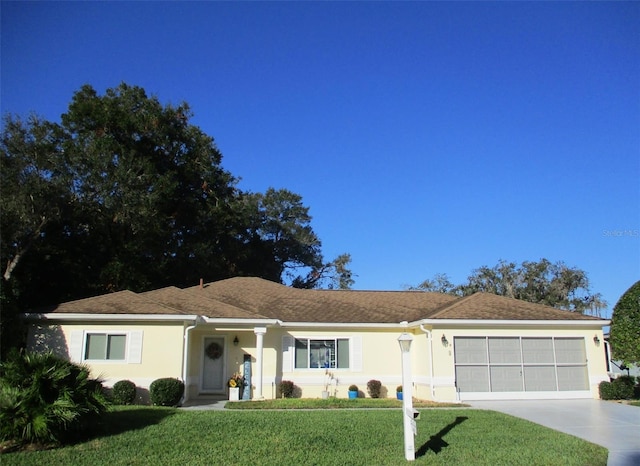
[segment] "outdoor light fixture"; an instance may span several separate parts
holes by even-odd
[[[448,341],[444,333],[441,338],[441,341],[444,346],[447,346],[448,345]]]
[[[234,346],[238,346],[239,342],[239,340],[237,336],[238,335],[236,335],[233,341]]]
[[[593,340],[596,345],[600,343],[600,340],[597,334],[595,336],[594,334]]]
[[[398,339],[399,344],[402,352],[407,354],[410,350],[411,345],[413,338],[410,334],[404,333],[403,332]]]

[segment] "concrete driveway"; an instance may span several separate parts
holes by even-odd
[[[512,401],[486,401],[468,402],[475,408],[494,410],[525,419],[559,431],[564,432],[605,447],[609,450],[608,466],[640,466],[640,407],[630,406],[608,401],[592,400],[514,400]]]

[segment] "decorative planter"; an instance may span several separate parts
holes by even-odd
[[[229,390],[229,401],[239,401],[240,397],[240,388],[238,387],[230,387]]]
[[[322,391],[322,399],[328,399],[329,397],[329,391]]]
[[[349,399],[356,399],[358,396],[358,391],[348,391],[348,395]]]
[[[397,400],[403,400],[403,392],[396,392]]]

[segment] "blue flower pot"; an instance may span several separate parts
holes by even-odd
[[[397,398],[399,400],[403,400],[403,392],[396,392]]]
[[[358,391],[348,391],[348,395],[349,399],[356,399],[358,396]]]

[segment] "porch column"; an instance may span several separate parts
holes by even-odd
[[[256,336],[256,362],[255,387],[254,399],[263,399],[263,352],[264,336],[266,332],[266,327],[257,327],[253,329]]]

